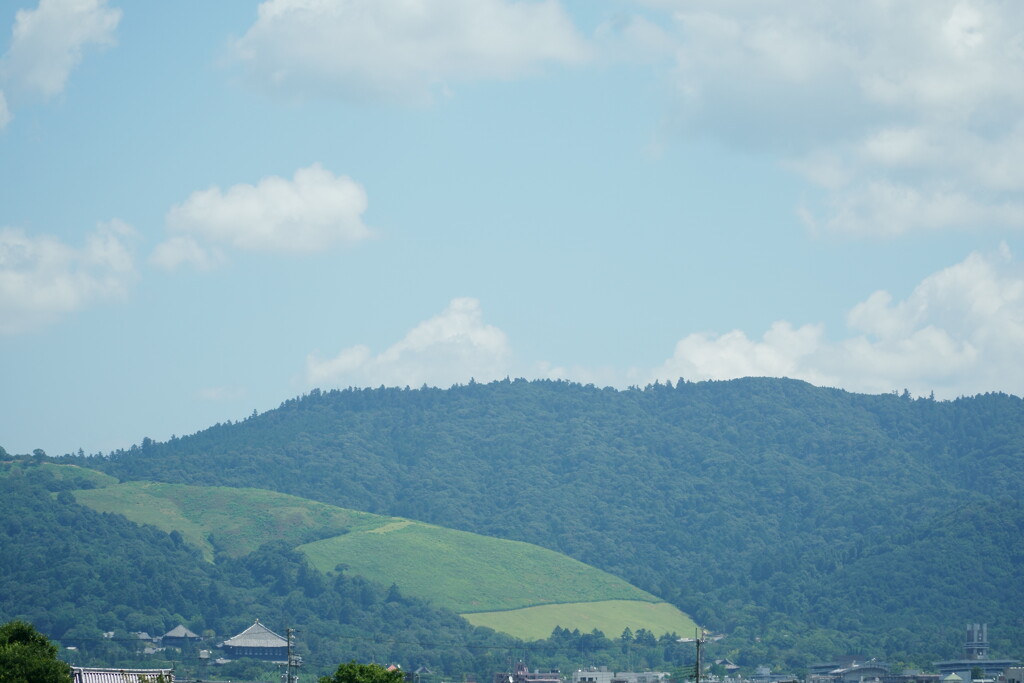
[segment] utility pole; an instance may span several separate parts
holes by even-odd
[[[702,668],[702,647],[705,641],[703,629],[697,629],[695,633],[696,656],[695,673],[695,683],[700,683]]]
[[[293,675],[293,666],[295,666],[294,657],[292,653],[293,634],[300,631],[296,630],[298,629],[288,628],[286,629],[287,637],[287,651],[286,674],[286,679],[285,683],[296,683],[297,679],[297,673]]]

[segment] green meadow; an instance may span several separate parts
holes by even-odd
[[[612,575],[558,553],[532,545],[404,520],[376,528],[318,541],[299,547],[317,568],[328,572],[341,562],[348,565],[351,571],[386,584],[396,583],[404,592],[423,597],[460,613],[515,609],[536,605],[571,602],[589,602],[614,599],[658,602],[657,598]]]
[[[632,600],[606,600],[608,601],[542,605],[514,610],[461,614],[471,623],[505,632],[525,640],[534,640],[547,638],[556,626],[577,628],[576,624],[587,624],[589,629],[580,628],[581,632],[597,628],[610,637],[616,637],[627,627],[634,631],[640,628],[645,628],[655,634],[674,633],[685,635],[693,633],[696,625],[688,616],[670,604],[663,602],[654,603]]]
[[[294,496],[258,489],[195,486],[135,481],[118,484],[106,480],[94,482],[104,487],[74,491],[77,501],[98,511],[121,514],[133,521],[180,533],[184,540],[200,549],[207,560],[213,561],[217,552],[241,557],[270,541],[284,541],[304,553],[315,568],[330,574],[339,568],[385,585],[396,584],[403,593],[430,600],[434,604],[461,614],[472,623],[528,639],[548,637],[555,625],[588,632],[597,627],[612,637],[626,628],[645,628],[655,633],[690,633],[694,623],[682,612],[621,579],[559,553],[530,544],[484,536],[408,520],[345,509]]]
[[[368,525],[379,525],[378,516],[328,505],[298,497],[259,489],[243,489],[224,487],[206,487],[135,481],[102,488],[74,491],[77,501],[98,511],[118,513],[137,523],[153,525],[167,532],[178,531],[187,542],[201,549],[205,558],[212,561],[216,549],[230,556],[244,555],[271,541],[282,540],[296,546],[316,538],[340,534]]]

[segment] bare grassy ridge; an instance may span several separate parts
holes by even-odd
[[[282,540],[298,545],[318,537],[331,536],[355,529],[379,525],[378,517],[367,513],[343,509],[294,496],[257,489],[240,489],[225,487],[203,487],[135,481],[99,489],[75,491],[78,501],[98,511],[122,514],[137,523],[150,524],[167,532],[178,531],[186,541],[202,550],[204,557],[212,561],[215,548],[234,558],[248,553],[271,541]]]
[[[544,605],[515,610],[462,614],[470,623],[499,630],[525,640],[535,640],[547,638],[555,627],[567,624],[587,624],[610,636],[620,634],[626,627],[636,631],[638,624],[655,634],[676,632],[681,635],[693,634],[696,625],[692,620],[673,606],[665,602],[654,603],[631,600],[609,600],[599,602]]]
[[[415,522],[411,522],[322,540],[299,547],[319,570],[328,571],[340,563],[348,564],[354,572],[387,584],[396,583],[404,592],[424,597],[460,613],[505,610],[555,603],[590,602],[615,599],[660,602],[657,598],[616,577],[555,552],[525,543],[494,538]]]
[[[690,632],[694,623],[682,612],[621,579],[556,552],[525,543],[494,538],[407,520],[344,509],[294,496],[257,489],[194,486],[138,481],[73,492],[78,501],[96,510],[121,514],[136,522],[179,533],[212,561],[217,550],[232,556],[244,555],[271,541],[282,540],[295,545],[317,569],[329,574],[342,564],[351,572],[386,585],[395,584],[406,594],[421,597],[466,616],[471,622],[523,637],[539,638],[548,636],[555,625],[587,631],[598,628],[614,635],[626,627],[647,629],[655,633]]]

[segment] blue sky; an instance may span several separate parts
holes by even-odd
[[[0,445],[12,452],[107,451],[244,417],[316,387],[449,385],[507,377],[558,378],[622,387],[660,380],[785,376],[870,394],[902,390],[948,398],[988,391],[1024,392],[1024,273],[1020,259],[1024,217],[1024,7],[1013,1],[796,2],[779,0],[293,0],[151,3],[110,0],[43,0],[0,4]]]

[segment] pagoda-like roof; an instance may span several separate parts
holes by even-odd
[[[287,647],[287,640],[264,626],[257,619],[254,624],[239,634],[223,642],[224,646],[233,647],[264,648],[283,648]]]
[[[191,639],[199,639],[199,636],[187,628],[183,625],[180,624],[170,631],[164,634],[163,638],[177,638],[182,639],[186,638]]]

